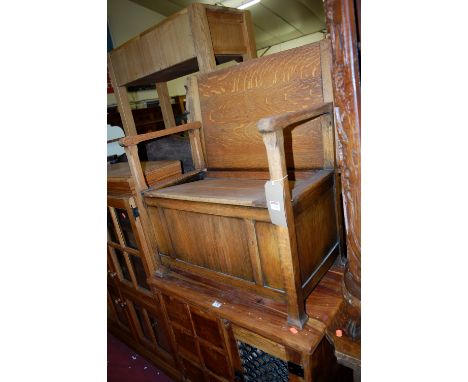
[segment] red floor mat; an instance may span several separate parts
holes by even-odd
[[[130,348],[111,334],[108,332],[107,339],[107,381],[110,382],[175,382],[174,381],[158,369],[145,358],[136,353]]]

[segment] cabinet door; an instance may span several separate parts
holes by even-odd
[[[136,298],[127,294],[122,292],[128,306],[130,315],[140,343],[145,347],[163,358],[168,362],[174,364],[174,352],[170,340],[168,326],[160,307],[157,305],[156,301],[145,298]]]
[[[184,375],[187,380],[195,382],[202,381],[231,381],[234,377],[234,372],[226,345],[226,338],[219,318],[207,311],[202,310],[174,297],[162,294],[161,299],[170,321],[170,324],[177,351],[177,355],[184,370]]]
[[[108,313],[108,317],[114,320],[120,328],[129,333],[131,333],[130,324],[129,318],[127,312],[127,304],[122,298],[120,294],[117,289],[115,289],[108,285]],[[109,316],[110,312],[110,317]]]
[[[119,281],[124,284],[149,295],[150,295],[150,290],[147,279],[150,274],[151,264],[149,264],[149,254],[144,239],[144,235],[138,215],[134,209],[134,203],[132,198],[108,198],[107,216],[108,222],[108,250]]]

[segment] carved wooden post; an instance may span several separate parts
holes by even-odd
[[[352,368],[356,371],[360,370],[361,282],[361,240],[360,219],[361,215],[360,168],[360,74],[359,70],[357,21],[355,17],[355,5],[353,0],[325,0],[325,6],[328,30],[332,44],[333,66],[332,72],[335,109],[335,118],[339,163],[341,168],[342,190],[345,214],[347,255],[347,262],[343,284],[344,304],[328,331],[329,336],[334,342],[338,359]],[[335,329],[343,329],[343,337],[335,337]]]

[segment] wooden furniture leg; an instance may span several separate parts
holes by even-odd
[[[287,225],[287,227],[276,226],[279,245],[279,249],[281,261],[281,265],[286,293],[288,297],[287,305],[288,315],[288,323],[302,329],[308,318],[305,310],[304,299],[300,277],[300,272],[296,236],[289,183],[287,178],[287,174],[284,151],[284,141],[283,130],[277,130],[272,132],[263,134],[263,138],[266,148],[269,166],[270,176],[271,180],[280,181],[283,183],[284,195],[284,203]]]
[[[162,112],[164,123],[165,128],[174,127],[176,125],[172,108],[171,104],[171,100],[168,89],[167,82],[162,82],[160,83],[156,83],[156,88],[159,100],[160,107]]]
[[[199,70],[202,73],[208,72],[214,70],[216,66],[216,63],[211,38],[205,7],[199,3],[193,3],[188,8],[190,25],[193,37],[195,50],[197,58]]]
[[[162,263],[157,246],[157,239],[155,236],[155,232],[152,226],[142,195],[142,191],[148,189],[141,166],[138,154],[138,147],[134,145],[125,148],[129,165],[135,184],[135,202],[137,206],[142,224],[144,228],[146,244],[152,253],[153,267],[152,272],[154,271],[155,275],[161,277],[168,272],[166,268]]]
[[[125,86],[119,86],[117,82],[113,65],[110,55],[108,53],[108,67],[112,85],[116,98],[118,109],[120,113],[124,131],[126,136],[137,135],[135,124],[130,105],[128,98],[127,90]]]
[[[247,48],[247,52],[243,56],[243,62],[249,59],[256,58],[257,56],[256,44],[254,36],[253,25],[250,12],[245,12],[243,15],[243,29],[244,43]]]

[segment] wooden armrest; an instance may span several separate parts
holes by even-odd
[[[120,146],[126,147],[136,145],[139,143],[149,140],[166,136],[190,130],[199,129],[201,128],[201,123],[197,121],[189,123],[180,126],[172,127],[162,130],[139,135],[135,135],[122,138],[119,142]]]
[[[330,101],[313,107],[296,112],[284,113],[279,115],[263,118],[258,121],[257,127],[261,133],[267,133],[272,132],[283,129],[293,124],[313,118],[319,116],[323,114],[331,113],[333,109],[333,105]]]

